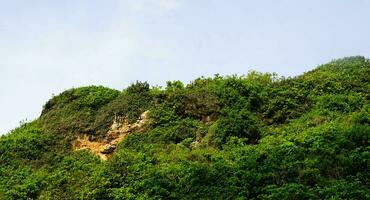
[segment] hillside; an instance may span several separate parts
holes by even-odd
[[[360,56],[337,59],[296,77],[286,78],[268,73],[251,72],[244,76],[227,76],[201,77],[186,85],[179,81],[168,82],[165,88],[151,87],[145,82],[137,82],[120,91],[100,86],[94,86],[70,89],[52,98],[45,104],[40,117],[32,122],[23,124],[0,138],[0,200],[5,199],[360,199],[370,199],[370,60]]]

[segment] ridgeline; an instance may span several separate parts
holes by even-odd
[[[0,138],[0,200],[5,199],[360,199],[370,199],[370,59],[358,56],[334,60],[296,77],[286,78],[268,73],[251,72],[244,76],[216,76],[209,78],[199,78],[186,85],[179,81],[168,82],[165,88],[151,87],[145,82],[137,82],[120,91],[100,86],[93,86],[70,89],[49,100],[44,106],[41,116],[32,122],[26,123]]]

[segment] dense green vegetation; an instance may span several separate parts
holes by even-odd
[[[94,86],[67,90],[46,103],[39,119],[23,125],[0,138],[0,199],[360,199],[370,199],[370,61],[362,57],[350,57],[332,61],[302,75],[291,78],[278,77],[274,74],[252,72],[244,76],[215,76],[211,78],[199,78],[187,85],[178,81],[168,82],[165,88],[151,87],[146,83],[136,82],[121,92],[107,88]],[[115,116],[123,117],[133,123],[145,110],[149,110],[149,123],[142,132],[134,132],[121,142],[110,160],[102,161],[89,151],[71,151],[71,141],[86,133],[93,141],[105,136]]]

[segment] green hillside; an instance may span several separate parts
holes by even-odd
[[[33,122],[23,124],[0,138],[0,199],[193,199],[370,199],[370,60],[359,56],[335,60],[296,77],[286,78],[267,73],[251,72],[244,76],[227,76],[201,77],[186,85],[179,81],[167,82],[167,87],[152,87],[145,82],[136,82],[122,91],[96,86],[70,89],[52,98],[45,104],[41,116]]]

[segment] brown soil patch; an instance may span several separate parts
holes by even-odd
[[[144,126],[147,121],[147,112],[144,112],[136,122],[130,125],[127,120],[120,117],[115,117],[110,129],[102,140],[96,141],[91,141],[87,135],[82,136],[84,137],[79,137],[74,141],[72,142],[72,146],[73,150],[87,150],[93,153],[98,156],[103,160],[108,160],[114,152],[119,142],[120,142],[132,132],[138,131],[142,131]]]

